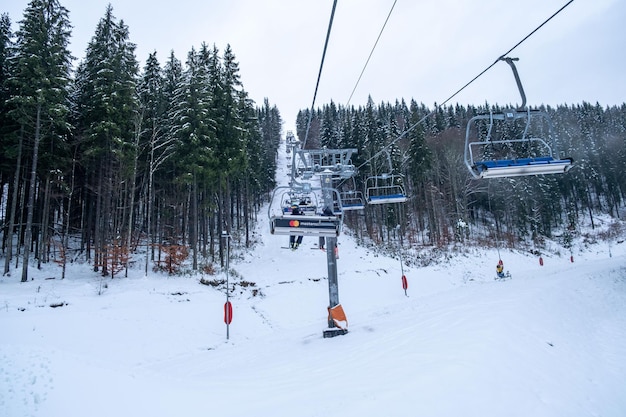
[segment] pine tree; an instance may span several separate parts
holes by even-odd
[[[251,244],[250,237],[251,224],[256,206],[256,196],[260,195],[263,189],[264,179],[264,167],[265,157],[261,141],[262,136],[259,127],[254,106],[254,102],[248,98],[248,94],[243,89],[239,92],[238,101],[239,105],[238,112],[238,117],[242,123],[242,137],[245,148],[242,157],[243,179],[242,177],[243,210],[245,233],[245,243],[247,248]]]
[[[0,156],[0,186],[4,189],[5,183],[9,184],[7,196],[3,194],[2,199],[7,198],[0,203],[6,207],[11,206],[9,217],[4,219],[4,229],[2,245],[2,249],[5,254],[4,274],[9,273],[13,246],[13,232],[15,224],[15,218],[17,207],[17,192],[19,185],[21,166],[21,147],[16,156],[15,133],[20,128],[8,114],[10,107],[7,103],[10,97],[9,82],[9,62],[12,52],[12,42],[11,21],[7,13],[0,15],[0,148],[2,152]],[[13,176],[12,183],[8,180]]]
[[[232,50],[228,44],[220,63],[219,52],[215,45],[209,55],[208,63],[209,84],[211,91],[211,100],[210,113],[216,124],[216,137],[217,141],[216,154],[216,169],[218,177],[218,217],[221,229],[230,233],[233,224],[234,216],[231,211],[234,186],[237,180],[242,178],[245,167],[243,163],[243,152],[245,148],[242,135],[242,123],[239,118],[237,100],[241,84],[239,72],[239,67]],[[223,247],[220,243],[220,262],[223,263]]]
[[[222,126],[218,126],[217,136],[219,145],[218,158],[223,167],[222,175],[227,175],[220,183],[222,185],[223,203],[221,208],[227,221],[224,230],[230,231],[239,227],[242,195],[246,198],[246,193],[241,191],[245,188],[247,170],[245,153],[247,137],[246,132],[246,126],[242,117],[249,113],[245,108],[245,102],[240,104],[242,98],[241,93],[243,89],[239,72],[239,65],[230,45],[227,45],[222,58],[221,82],[223,102],[222,106],[223,122]],[[223,240],[220,238],[220,261],[223,265],[224,253]],[[244,101],[247,96],[243,95]]]
[[[216,157],[217,142],[216,135],[216,122],[212,117],[210,110],[211,100],[209,77],[207,66],[208,49],[204,43],[199,52],[192,48],[187,57],[186,68],[183,74],[183,79],[176,91],[174,100],[176,107],[172,109],[171,119],[174,123],[174,134],[177,139],[176,153],[178,180],[187,187],[190,207],[189,221],[186,225],[189,231],[189,241],[191,245],[193,266],[194,271],[198,266],[198,248],[199,206],[200,195],[212,196],[215,189],[217,173],[215,168],[217,164]]]
[[[410,107],[410,115],[407,121],[408,128],[413,128],[407,135],[410,142],[408,153],[409,160],[408,165],[408,171],[410,178],[415,185],[424,180],[424,176],[431,166],[431,152],[426,145],[424,128],[418,123],[422,117],[416,102],[412,100]]]
[[[147,187],[146,194],[146,226],[147,236],[146,243],[148,247],[146,251],[145,273],[147,276],[149,260],[154,259],[153,218],[155,187],[154,181],[157,170],[172,156],[175,145],[175,139],[169,133],[169,126],[167,118],[167,112],[170,102],[167,98],[173,96],[174,87],[180,78],[182,70],[179,63],[172,53],[166,71],[162,71],[155,52],[149,56],[143,71],[143,76],[138,89],[141,109],[144,116],[144,127],[142,131],[144,138],[147,159],[146,164]]]
[[[54,148],[55,143],[63,142],[69,128],[67,124],[68,104],[68,87],[71,69],[71,56],[68,47],[71,32],[68,17],[68,11],[56,0],[34,0],[29,3],[16,35],[15,53],[9,81],[11,96],[8,102],[10,107],[9,114],[20,127],[21,133],[19,147],[23,146],[22,139],[27,140],[32,153],[30,159],[30,179],[28,183],[28,196],[23,259],[22,281],[28,281],[28,266],[33,235],[33,225],[35,190],[41,181],[38,177],[39,147],[42,142],[48,142],[46,149]]]
[[[320,147],[323,147],[331,149],[337,149],[339,140],[339,122],[338,111],[335,103],[331,100],[330,104],[323,107],[322,112],[322,117],[320,135]]]
[[[128,206],[135,181],[133,169],[136,150],[134,138],[137,124],[138,102],[136,92],[136,80],[138,65],[134,53],[135,45],[130,42],[128,27],[121,21],[117,22],[110,4],[98,24],[94,35],[87,47],[86,57],[77,70],[76,107],[78,114],[76,135],[80,138],[82,165],[86,172],[87,189],[92,190],[92,196],[95,202],[87,208],[96,211],[88,213],[93,222],[87,226],[92,229],[97,258],[94,264],[96,270],[102,264],[102,274],[107,275],[105,259],[107,245],[120,234],[127,233],[124,217],[131,214],[127,211],[113,209]]]
[[[0,148],[4,149],[0,157],[0,169],[2,174],[6,174],[7,165],[10,165],[9,161],[14,160],[7,155],[5,151],[10,145],[10,136],[16,129],[15,124],[8,115],[9,107],[6,105],[10,97],[8,81],[9,75],[9,61],[11,57],[12,42],[11,21],[8,14],[5,13],[0,16]],[[5,175],[2,176],[4,182]]]
[[[229,44],[223,53],[222,65],[223,69],[222,74],[223,116],[223,125],[221,129],[218,128],[218,138],[225,152],[219,157],[225,159],[227,175],[241,176],[243,173],[241,169],[245,144],[242,135],[243,122],[239,113],[240,105],[239,107],[240,93],[243,87],[240,78],[239,69],[239,65],[233,52]]]

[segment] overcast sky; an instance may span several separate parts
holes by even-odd
[[[239,64],[244,87],[259,106],[265,97],[278,107],[285,122],[284,130],[294,130],[297,111],[311,107],[333,0],[209,0],[200,2],[191,0],[60,0],[68,10],[73,27],[71,50],[81,60],[99,21],[104,15],[108,3],[112,4],[115,17],[129,25],[131,42],[137,45],[136,54],[142,69],[149,53],[156,51],[162,66],[172,50],[183,63],[191,47],[198,48],[203,41],[222,50],[230,43]],[[370,94],[375,102],[415,99],[432,108],[433,102],[441,103],[490,65],[564,5],[569,0],[530,0],[510,2],[499,0],[398,0],[350,103],[356,106],[365,104]],[[626,0],[576,0],[509,55],[521,59],[517,64],[529,105],[577,104],[586,101],[603,105],[614,105],[626,102]],[[346,104],[395,0],[339,0],[337,6],[315,107],[329,103]],[[521,103],[520,98],[510,67],[501,61],[451,100],[448,104]],[[8,12],[16,30],[29,0],[2,0],[1,12]]]

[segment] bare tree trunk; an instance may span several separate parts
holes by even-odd
[[[129,255],[131,253],[133,229],[135,196],[136,186],[136,181],[138,168],[139,142],[141,134],[142,117],[140,116],[136,126],[135,139],[135,144],[133,163],[133,168],[130,180],[130,201],[128,217],[127,238],[127,250]],[[130,260],[130,256],[126,257],[125,273],[125,277],[128,277],[128,261]]]
[[[17,232],[18,240],[18,244],[16,248],[15,263],[15,268],[17,269],[19,265],[19,258],[21,245],[23,245],[25,236],[24,235],[24,222],[25,224],[24,216],[24,212],[23,207],[25,207],[26,192],[27,188],[27,181],[22,181],[20,196],[20,201],[19,205],[22,209],[19,210],[18,223],[18,234]],[[24,169],[28,169],[25,166]]]
[[[5,259],[4,274],[5,275],[9,273],[13,247],[13,241],[15,222],[18,198],[20,198],[20,194],[18,190],[19,186],[19,180],[21,172],[21,165],[23,142],[23,126],[21,131],[16,164],[16,168],[14,176],[13,191],[11,205],[11,209],[7,235],[7,250]]]
[[[88,173],[84,178],[84,182],[82,188],[82,193],[84,197],[82,202],[81,217],[81,252],[85,252],[85,259],[87,262],[91,261],[91,250],[93,231],[92,221],[93,205],[93,196],[87,193],[89,178]]]
[[[114,171],[113,167],[114,159],[113,155],[109,154],[105,163],[105,173],[103,181],[103,187],[102,210],[100,218],[98,220],[101,226],[100,252],[102,256],[102,276],[107,276],[109,273],[109,266],[107,262],[108,257],[111,256],[109,249],[115,237],[115,227],[118,219],[114,212],[114,192],[113,179]]]
[[[245,246],[246,248],[250,247],[250,222],[249,215],[250,209],[249,204],[250,206],[250,200],[249,181],[245,180],[244,188],[243,195],[244,193],[243,204],[243,212],[245,232]]]
[[[192,268],[195,272],[198,268],[198,189],[197,178],[194,173],[193,182],[190,205],[191,203],[191,213],[189,225],[189,236],[193,254],[193,263]]]
[[[148,274],[148,269],[151,253],[154,260],[154,253],[152,243],[152,221],[153,199],[153,182],[154,170],[153,166],[154,162],[154,146],[151,146],[150,153],[150,160],[148,170],[148,185],[146,207],[147,224],[146,227],[146,251],[145,268],[144,272],[146,277]]]
[[[66,270],[67,258],[69,254],[69,237],[70,229],[71,213],[72,203],[75,181],[75,169],[76,161],[77,160],[73,159],[72,164],[72,170],[70,187],[69,191],[68,202],[66,212],[66,216],[64,229],[62,237],[62,241],[61,245],[65,255],[63,258],[61,279],[64,279]]]
[[[201,240],[201,253],[204,260],[208,257],[208,220],[207,222],[209,208],[207,207],[206,200],[207,193],[205,188],[203,195],[203,202],[205,203],[202,207],[200,216],[202,220],[199,223],[200,232]]]
[[[102,218],[101,211],[102,213],[103,178],[103,168],[101,164],[99,171],[95,212],[95,218],[93,221],[93,238],[94,256],[93,258],[94,272],[99,271],[100,265],[102,262],[103,253],[102,252],[104,246],[102,242],[103,238],[103,227],[101,226]]]
[[[38,260],[38,268],[41,269],[41,262],[47,263],[49,260],[50,235],[49,228],[50,193],[51,181],[49,173],[46,177],[46,183],[43,198],[44,201],[43,208],[41,215],[41,229],[38,238],[40,243],[37,245],[38,249],[36,257]]]
[[[159,140],[158,127],[153,119],[152,135],[150,141],[150,158],[148,170],[149,170],[147,205],[147,245],[151,245],[147,247],[145,273],[147,277],[148,265],[150,258],[154,260],[153,234],[157,236],[161,233],[159,226],[160,222],[158,218],[156,226],[152,227],[152,215],[154,208],[154,175],[160,165],[164,163],[172,154],[174,139]],[[159,151],[158,157],[154,152]],[[162,239],[155,239],[159,241]]]
[[[32,227],[34,207],[34,197],[36,185],[36,174],[38,158],[38,149],[40,140],[41,108],[41,104],[38,104],[37,109],[34,141],[33,146],[33,151],[31,175],[27,211],[27,217],[25,233],[25,237],[23,258],[22,275],[21,282],[28,282],[28,267],[30,252],[30,248],[32,240]]]

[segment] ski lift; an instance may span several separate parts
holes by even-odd
[[[517,58],[499,58],[506,61],[512,68],[523,103],[519,109],[507,109],[503,111],[477,115],[469,120],[466,129],[464,161],[474,178],[494,178],[559,173],[567,172],[572,166],[573,162],[572,158],[560,158],[553,142],[553,128],[551,119],[545,111],[531,109],[526,107],[526,97],[514,62]]]
[[[389,168],[389,173],[373,176],[366,178],[366,200],[368,204],[379,204],[402,203],[406,202],[408,200],[403,184],[403,175],[391,174],[392,168],[391,159],[389,153],[386,151]]]
[[[281,206],[284,214],[287,214],[291,213],[291,208],[294,204],[298,205],[301,212],[305,215],[312,215],[316,213],[318,205],[317,202],[317,195],[312,192],[304,192],[302,191],[298,192],[291,190],[288,192],[283,194]]]
[[[290,130],[286,132],[286,143],[289,144],[294,144],[297,140],[293,132],[293,131]]]
[[[350,190],[348,191],[340,192],[341,205],[344,211],[359,210],[363,210],[365,207],[365,201],[362,191]]]
[[[380,204],[403,203],[408,199],[402,184],[404,176],[391,174],[381,174],[383,175],[368,177],[366,180],[366,200],[368,204]]]
[[[340,192],[339,195],[341,202],[342,209],[345,211],[362,210],[365,208],[365,200],[362,192],[357,190],[356,183],[353,176],[352,181],[352,189]]]
[[[272,195],[268,209],[268,215],[270,222],[270,233],[278,235],[338,237],[342,226],[341,216],[329,216],[317,213],[296,215],[291,214],[291,211],[285,212],[281,201],[281,207],[277,209],[274,204],[277,199],[277,193],[281,190],[289,190],[282,194],[290,195],[300,193],[304,191],[293,187],[284,186],[280,187],[276,187]],[[337,190],[331,190],[338,196]],[[309,188],[312,193],[315,189]]]
[[[355,174],[356,170],[350,159],[351,156],[357,149],[329,149],[325,148],[315,150],[294,148],[292,168],[292,178],[300,178],[303,180],[309,180],[316,176],[326,175],[330,174],[334,178],[340,178],[345,179],[350,178]]]

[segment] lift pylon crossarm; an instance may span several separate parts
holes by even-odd
[[[304,179],[310,179],[314,175],[319,175],[325,172],[330,172],[336,178],[350,178],[356,173],[356,169],[351,160],[352,153],[356,153],[356,149],[319,149],[315,150],[303,149],[296,149],[293,157],[294,159],[292,170],[292,177],[301,177]]]

